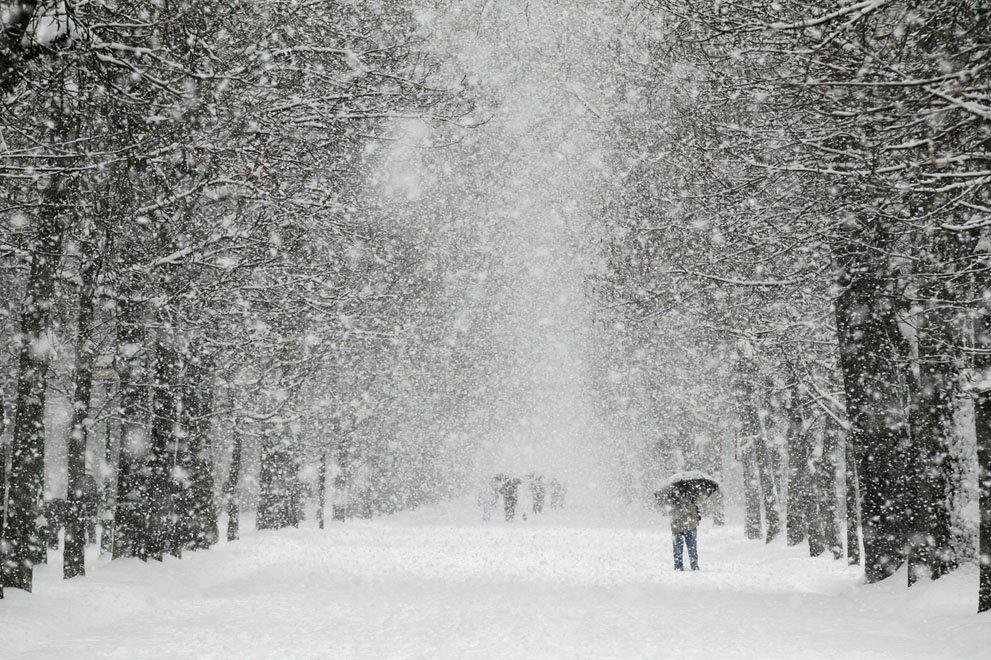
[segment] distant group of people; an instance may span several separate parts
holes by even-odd
[[[501,498],[506,522],[515,520],[522,487],[530,496],[530,509],[533,515],[542,513],[546,504],[552,509],[563,509],[568,485],[557,478],[547,478],[542,474],[530,473],[520,477],[500,473],[488,480],[479,491],[477,502],[480,508],[483,521],[491,520]],[[527,520],[527,512],[522,510],[522,518]]]

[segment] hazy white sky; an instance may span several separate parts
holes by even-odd
[[[601,480],[601,434],[585,397],[587,338],[590,320],[585,278],[595,261],[588,217],[603,170],[601,118],[589,111],[588,102],[600,95],[598,69],[608,34],[608,12],[584,2],[454,2],[450,11],[422,14],[422,21],[437,38],[452,80],[464,78],[483,98],[470,119],[482,124],[464,133],[461,144],[436,151],[410,147],[433,137],[420,126],[406,126],[405,138],[393,147],[385,190],[418,203],[438,203],[465,224],[478,252],[498,255],[484,264],[461,261],[458,266],[477,269],[476,279],[484,282],[461,313],[496,336],[500,356],[491,367],[492,397],[474,414],[478,448],[478,470],[482,475],[497,471],[567,473],[575,484]]]

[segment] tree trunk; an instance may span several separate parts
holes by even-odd
[[[7,446],[4,440],[4,434],[6,430],[6,414],[5,401],[3,395],[3,384],[0,382],[0,539],[2,539],[2,532],[6,526],[7,502]],[[4,599],[4,581],[0,574],[0,599]]]
[[[848,415],[852,429],[850,437],[854,444],[861,499],[865,573],[869,582],[877,582],[892,575],[905,560],[910,522],[907,510],[910,500],[910,480],[907,454],[909,446],[898,345],[902,342],[892,294],[885,289],[885,283],[877,273],[878,265],[856,262],[847,264],[846,273],[847,285],[836,301],[837,333]]]
[[[977,443],[979,498],[980,521],[979,534],[979,581],[978,612],[991,611],[991,390],[983,390],[976,395],[974,403],[974,412]]]
[[[751,447],[743,450],[741,457],[744,472],[743,477],[745,500],[745,534],[748,539],[760,539],[762,535],[762,526],[760,502],[760,491],[753,449]]]
[[[189,365],[184,365],[183,355],[175,351],[174,355],[175,363],[172,401],[174,418],[166,456],[169,513],[165,527],[165,547],[169,554],[180,559],[184,549],[190,544],[194,534],[195,514],[193,510],[193,474],[192,457],[189,446],[190,442],[190,420],[186,409]]]
[[[787,441],[788,459],[788,482],[786,524],[786,539],[788,545],[798,545],[806,539],[806,522],[805,515],[807,507],[808,461],[809,460],[807,442],[804,432],[804,418],[797,386],[793,386],[789,392]]]
[[[214,470],[210,438],[211,422],[213,411],[213,367],[203,355],[194,354],[187,365],[187,376],[184,388],[184,413],[186,417],[188,467],[187,468],[189,488],[187,494],[190,537],[189,542],[192,549],[206,549],[216,543],[219,537],[216,504],[214,498]]]
[[[844,449],[846,476],[845,480],[846,492],[845,502],[846,510],[846,535],[847,555],[849,564],[854,565],[860,564],[860,520],[857,469],[853,448],[848,435]]]
[[[931,468],[928,453],[928,435],[923,428],[927,414],[924,399],[928,398],[921,392],[920,380],[913,377],[912,398],[909,414],[909,423],[912,446],[908,456],[909,473],[912,490],[912,496],[907,506],[906,513],[910,522],[910,527],[906,552],[907,576],[907,584],[910,588],[922,575],[930,571],[929,567],[932,561],[932,538],[930,534],[935,494],[932,489],[932,480],[927,473]]]
[[[128,296],[118,296],[117,325],[117,364],[120,404],[118,411],[121,421],[114,523],[113,558],[135,556],[146,559],[146,529],[145,516],[142,507],[144,484],[141,476],[147,454],[148,438],[144,411],[148,405],[144,382],[147,377],[147,353],[146,338],[141,316],[141,304]]]
[[[256,521],[256,529],[277,529],[298,524],[296,508],[297,467],[288,445],[289,440],[284,431],[279,435],[268,432],[263,436],[262,445],[259,487],[259,503]]]
[[[827,416],[823,436],[823,449],[821,467],[818,471],[818,485],[817,489],[819,506],[819,511],[825,545],[832,553],[835,559],[841,559],[843,555],[843,546],[837,520],[837,483],[840,440],[841,431],[837,423],[832,418]]]
[[[814,437],[807,421],[801,386],[796,383],[790,388],[787,411],[788,415],[787,443],[788,449],[787,544],[796,546],[807,539],[810,556],[819,556],[824,551],[823,534],[817,494],[818,476],[821,461],[816,460],[812,445]]]
[[[956,312],[948,307],[941,299],[951,295],[939,288],[925,287],[919,293],[928,299],[918,324],[918,376],[913,383],[911,419],[913,450],[910,454],[915,489],[912,512],[913,528],[908,578],[911,585],[921,573],[935,580],[957,567],[951,546],[952,524],[950,505],[957,489],[957,465],[951,449],[957,395],[959,391],[959,374],[952,348],[961,342],[954,328]]]
[[[770,542],[780,531],[780,520],[777,507],[778,500],[774,477],[774,466],[766,440],[766,424],[759,403],[762,399],[759,371],[752,357],[742,357],[736,367],[736,381],[734,386],[741,425],[748,446],[743,453],[747,515],[746,532],[749,539],[760,528],[759,511],[754,512],[751,496],[762,499],[766,526],[766,541]]]
[[[42,208],[40,230],[29,248],[32,257],[22,315],[14,425],[11,450],[12,458],[9,480],[8,511],[0,545],[3,551],[0,561],[0,581],[6,586],[32,591],[33,563],[39,549],[37,525],[43,493],[44,472],[46,379],[50,352],[45,334],[48,329],[54,300],[54,281],[61,248],[62,226],[57,210]]]
[[[341,500],[340,508],[342,520],[350,520],[354,515],[354,497],[352,492],[354,465],[352,458],[354,435],[348,434],[339,438],[336,449],[339,472],[335,485]],[[562,507],[564,497],[562,494]]]
[[[325,523],[326,488],[327,466],[327,453],[325,449],[321,454],[318,475],[318,502],[317,517],[319,529],[324,529]]]
[[[188,353],[181,356],[178,352],[174,354],[176,379],[173,403],[176,420],[173,426],[170,455],[169,486],[171,502],[171,513],[168,527],[167,544],[169,553],[181,559],[183,549],[190,546],[195,533],[196,519],[193,498],[195,471],[191,449],[192,437],[192,420],[188,406],[195,406],[196,395],[192,393],[191,374],[192,369]]]
[[[172,516],[173,485],[171,476],[176,448],[178,419],[177,412],[177,396],[179,388],[179,363],[172,337],[160,335],[156,343],[150,451],[146,469],[146,484],[144,492],[143,508],[148,524],[146,544],[146,557],[161,561],[170,538],[174,534]]]
[[[806,492],[803,499],[804,509],[804,517],[806,524],[806,531],[810,556],[817,557],[824,553],[826,548],[824,540],[823,527],[818,499],[813,492],[813,488],[818,470],[810,469],[807,477]]]
[[[232,423],[233,444],[232,457],[229,469],[228,478],[225,485],[224,491],[227,497],[228,509],[228,523],[226,536],[228,541],[239,540],[239,510],[237,493],[242,461],[242,438],[239,425],[240,421],[236,416]]]
[[[769,543],[780,534],[779,498],[775,474],[775,462],[767,443],[767,429],[763,414],[754,411],[759,423],[759,432],[754,439],[754,448],[758,475],[764,508],[764,515],[767,526],[765,542]]]
[[[280,509],[282,496],[278,471],[280,462],[284,460],[276,445],[276,440],[272,438],[269,431],[265,430],[262,436],[260,462],[258,506],[256,516],[256,529],[262,529],[283,527]]]
[[[978,501],[979,515],[978,548],[979,580],[978,589],[978,612],[991,611],[991,389],[976,390],[973,401],[978,475]],[[991,313],[986,297],[979,310],[975,325],[974,347],[977,351],[974,360],[977,381],[986,382],[991,369]],[[974,245],[972,251],[975,257],[972,268],[979,274],[974,276],[975,293],[978,297],[985,295],[991,284],[988,280],[988,250]]]
[[[113,553],[114,531],[114,487],[113,470],[114,460],[112,434],[112,418],[109,414],[105,419],[104,457],[106,468],[103,483],[103,497],[101,517],[101,528],[100,549],[101,555],[105,553]],[[106,399],[109,403],[112,399],[109,383],[106,387]]]
[[[74,376],[73,414],[68,441],[68,466],[63,573],[65,580],[85,573],[85,553],[88,503],[84,495],[84,482],[86,475],[86,454],[88,430],[91,423],[90,415],[95,347],[92,339],[94,310],[101,262],[101,252],[94,236],[90,235],[83,238],[83,261],[80,272],[81,285],[79,290],[78,325],[75,349],[76,362]]]
[[[28,38],[29,27],[36,18],[38,0],[19,0],[15,2],[5,3],[5,10],[3,18],[3,29],[0,33],[0,92],[6,94],[14,88],[20,78],[19,69],[25,65],[30,49],[34,47],[34,41]]]

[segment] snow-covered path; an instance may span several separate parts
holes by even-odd
[[[991,621],[972,614],[973,571],[966,570],[936,585],[922,585],[910,596],[898,585],[863,587],[854,571],[835,561],[808,559],[799,549],[743,541],[739,529],[703,527],[701,542],[703,573],[674,574],[669,567],[669,541],[660,521],[649,514],[578,511],[545,515],[539,522],[480,524],[466,508],[409,513],[392,519],[249,535],[242,541],[160,564],[143,565],[136,561],[97,562],[87,578],[62,584],[55,566],[43,568],[35,595],[12,592],[0,605],[0,654],[4,657],[219,657],[386,658],[402,657],[773,658],[978,658],[991,649]]]

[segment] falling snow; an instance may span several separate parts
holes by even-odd
[[[862,2],[606,0],[135,1],[9,2],[0,7],[0,480],[0,655],[7,657],[979,657],[991,642],[986,619],[991,608],[991,301],[990,12],[975,0]]]

